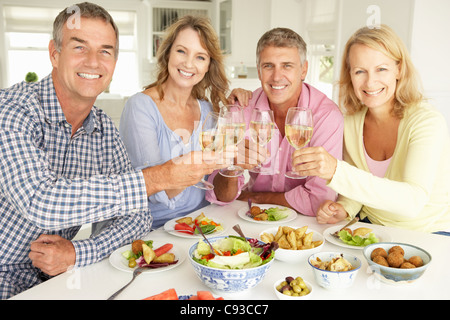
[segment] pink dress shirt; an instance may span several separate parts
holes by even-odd
[[[262,167],[271,169],[274,174],[270,175],[255,174],[250,172],[250,179],[246,185],[242,175],[239,179],[239,190],[245,189],[254,192],[284,192],[286,200],[295,210],[304,215],[315,216],[320,204],[326,200],[336,201],[337,193],[326,186],[326,181],[317,177],[308,177],[304,179],[291,179],[284,176],[285,172],[292,170],[292,154],[295,150],[281,134],[279,130],[275,125],[275,131],[267,147],[271,156]],[[323,146],[331,155],[340,160],[342,159],[343,141],[343,116],[336,104],[329,99],[324,94],[308,84],[303,83],[302,90],[298,104],[299,107],[309,107],[313,110],[314,131],[311,141],[307,146]],[[245,118],[248,130],[253,108],[266,110],[270,109],[268,99],[261,87],[254,92],[248,107],[244,109]],[[206,192],[206,200],[221,205],[227,204],[216,199],[214,190]],[[208,180],[212,182],[217,172],[213,172]],[[239,197],[239,191],[235,198]]]

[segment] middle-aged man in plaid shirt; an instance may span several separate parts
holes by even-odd
[[[195,184],[204,176],[220,166],[211,161],[186,164],[190,161],[171,161],[159,166],[137,171],[132,168],[124,146],[112,121],[104,112],[93,105],[97,97],[111,81],[118,54],[118,31],[110,15],[101,7],[88,3],[82,3],[63,10],[55,20],[53,38],[48,47],[53,68],[52,73],[37,83],[21,83],[0,91],[0,298],[5,299],[42,282],[46,278],[66,271],[70,266],[81,267],[104,259],[115,249],[149,232],[153,220],[147,206],[149,195],[162,190],[180,188]],[[82,224],[110,220],[109,224],[99,232],[88,239],[71,241]],[[198,156],[192,153],[185,156],[193,159]]]

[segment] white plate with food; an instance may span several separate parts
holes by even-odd
[[[178,217],[168,221],[164,224],[163,229],[167,232],[173,235],[185,238],[202,238],[201,234],[195,232],[195,220],[197,220],[203,231],[205,235],[217,236],[223,234],[226,230],[226,228],[222,221],[218,219],[209,217],[204,215],[204,213],[199,214],[201,215],[193,214],[187,215],[183,217]],[[213,225],[215,228],[211,229]]]
[[[250,210],[248,206],[244,206],[238,210],[238,216],[244,220],[256,223],[267,224],[272,224],[285,223],[293,220],[297,218],[297,212],[293,209],[278,205],[270,204],[255,204],[250,207],[254,210],[259,207],[259,213],[253,212],[254,214],[250,213]],[[258,219],[258,215],[266,213],[269,216]],[[276,220],[271,220],[270,216]]]
[[[110,255],[109,260],[110,264],[118,270],[127,272],[132,273],[137,266],[133,268],[129,266],[129,260],[125,257],[126,253],[132,249],[132,245],[128,244],[117,249]],[[148,267],[144,267],[145,271],[142,273],[157,273],[167,271],[177,267],[182,264],[186,257],[185,253],[174,246],[166,253],[170,253],[174,254],[174,261],[178,261],[176,263],[172,263],[165,266],[154,268]],[[155,240],[152,244],[152,249],[155,250],[168,243],[156,242]]]
[[[358,239],[362,241],[372,236],[370,234],[376,238],[380,242],[388,242],[392,240],[390,234],[378,226],[376,225],[364,223],[357,223],[352,226],[348,228],[352,231],[352,235],[350,235],[354,237],[358,235],[363,239]],[[348,241],[348,244],[339,238],[332,236],[333,233],[340,230],[344,225],[335,225],[330,227],[323,231],[323,235],[325,239],[329,242],[342,247],[353,249],[364,249],[366,245],[373,243],[368,240],[366,244],[356,245],[349,244],[353,239]]]

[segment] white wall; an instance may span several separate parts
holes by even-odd
[[[449,17],[450,11],[450,1],[446,0],[415,0],[415,8],[413,16],[414,22],[412,27],[411,48],[411,55],[417,69],[421,76],[425,93],[433,105],[443,113],[447,120],[450,133],[450,63],[449,59],[450,47],[450,21]]]

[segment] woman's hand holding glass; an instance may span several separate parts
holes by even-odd
[[[332,179],[336,170],[337,166],[337,159],[331,155],[322,147],[310,147],[297,150],[293,153],[292,160],[292,164],[293,170],[299,174],[307,174],[310,176],[316,176],[328,181]]]
[[[302,148],[309,143],[312,137],[313,133],[313,126],[314,128],[312,113],[311,109],[307,108],[300,108],[294,107],[289,109],[285,121],[285,135],[287,139],[291,146],[298,150]],[[289,171],[285,173],[286,177],[294,179],[303,179],[307,176],[300,176],[297,172],[293,171]]]

